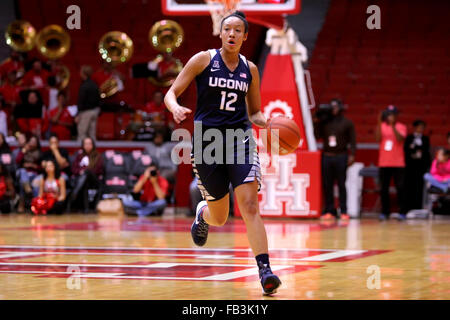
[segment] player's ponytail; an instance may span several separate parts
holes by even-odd
[[[242,20],[244,24],[245,28],[245,33],[247,33],[249,28],[248,21],[247,21],[245,13],[241,11],[236,11],[223,18],[221,22],[221,29],[222,31],[222,27],[225,20],[231,17],[236,17]]]

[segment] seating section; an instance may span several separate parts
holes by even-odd
[[[450,9],[450,1],[423,1],[419,0],[399,1],[373,1],[331,0],[326,20],[320,33],[310,63],[310,67],[314,92],[320,103],[326,103],[334,97],[341,98],[348,107],[347,115],[355,122],[358,142],[374,142],[374,130],[379,112],[391,103],[399,107],[400,113],[399,120],[409,125],[416,119],[420,118],[427,122],[432,144],[445,146],[450,112],[450,43],[447,38],[450,33],[450,24],[446,16]],[[381,30],[369,30],[366,26],[366,21],[369,16],[366,12],[368,5],[377,4],[381,10]]]
[[[133,41],[134,47],[134,53],[130,61],[118,67],[125,77],[125,90],[122,94],[123,99],[134,108],[138,108],[151,100],[152,93],[157,89],[146,79],[130,79],[130,71],[132,64],[150,61],[159,53],[149,44],[148,33],[152,25],[156,22],[163,19],[172,19],[181,24],[185,33],[185,40],[181,47],[174,55],[185,64],[191,56],[199,51],[211,48],[219,48],[221,44],[220,39],[212,35],[212,24],[210,16],[182,17],[166,17],[162,15],[160,1],[138,0],[76,0],[18,0],[21,18],[30,21],[38,31],[43,27],[49,24],[58,24],[66,27],[66,19],[70,16],[66,12],[67,7],[74,4],[78,5],[81,10],[81,30],[67,30],[71,38],[71,46],[69,54],[62,58],[62,62],[68,66],[72,75],[69,89],[70,103],[76,103],[77,96],[80,83],[79,67],[84,64],[90,64],[96,69],[100,67],[101,61],[98,51],[98,43],[102,35],[109,31],[118,30],[127,33]],[[258,61],[265,34],[264,27],[258,25],[250,24],[251,35],[243,47],[242,53],[251,60]],[[100,139],[112,139],[120,129],[116,123],[111,121],[106,115],[102,120],[98,131]],[[182,103],[195,109],[195,93],[192,86],[182,97]],[[35,50],[29,54],[38,56]]]
[[[81,64],[90,64],[95,67],[99,67],[101,62],[97,46],[102,35],[108,31],[117,30],[125,32],[132,38],[134,46],[134,53],[129,63],[118,67],[123,72],[125,76],[129,77],[129,67],[135,63],[148,61],[158,54],[151,46],[148,39],[149,28],[157,21],[165,18],[175,20],[181,24],[185,32],[185,40],[182,46],[174,55],[185,63],[195,53],[201,50],[220,46],[220,40],[211,35],[211,20],[210,16],[190,17],[164,17],[161,12],[160,1],[134,0],[125,0],[109,1],[105,0],[95,1],[83,0],[79,1],[57,0],[19,0],[22,18],[31,22],[38,30],[44,26],[53,23],[65,26],[65,20],[69,15],[65,13],[68,6],[75,3],[81,7],[81,30],[68,30],[72,40],[70,53],[62,59],[70,68],[72,72],[71,93],[72,98],[76,97],[79,82],[78,69]],[[150,99],[155,88],[145,79],[134,79],[126,78],[126,92],[131,104],[143,104]],[[263,28],[252,24],[252,37],[244,47],[243,52],[251,59],[257,58],[257,44],[261,37]]]

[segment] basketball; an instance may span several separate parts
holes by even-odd
[[[269,124],[267,128],[267,142],[269,149],[272,144],[272,134],[274,139],[275,138],[274,142],[275,144],[278,137],[279,149],[279,155],[285,155],[294,152],[297,148],[299,144],[300,140],[300,130],[298,126],[295,121],[284,116],[279,116],[270,120]]]

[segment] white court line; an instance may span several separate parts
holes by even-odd
[[[299,259],[301,261],[325,261],[334,259],[362,253],[367,252],[367,250],[342,250],[336,252],[326,253],[318,255],[307,257]]]
[[[199,253],[198,254],[192,253],[194,254],[160,253],[125,253],[103,252],[75,252],[57,251],[53,252],[49,251],[39,251],[29,252],[21,251],[20,253],[35,255],[43,254],[46,255],[72,255],[99,256],[133,256],[166,257],[183,257],[199,259],[229,260],[254,260],[254,257],[251,256],[247,257],[238,257],[231,255],[207,255]],[[303,261],[302,258],[287,258],[271,257],[270,260],[275,261]],[[16,251],[12,252],[6,251],[3,253],[17,253]]]
[[[124,268],[169,268],[175,266],[202,266],[225,267],[253,267],[253,264],[230,264],[208,263],[155,263],[144,265],[138,264],[140,265],[119,265],[111,264],[113,265],[105,264],[87,264],[74,262],[68,263],[61,263],[27,262],[0,262],[0,266],[2,265],[9,266],[7,265],[20,266],[72,266],[85,267]],[[277,267],[289,268],[293,266],[288,265],[282,265]]]
[[[0,245],[0,248],[6,248],[4,249],[12,248],[23,249],[21,248],[51,249],[63,249],[86,250],[125,250],[144,250],[167,251],[174,251],[178,250],[193,251],[230,251],[247,252],[251,252],[250,248],[244,249],[246,248],[166,248],[144,247],[87,247],[65,246],[37,246],[27,245],[23,246],[15,245]],[[274,248],[268,251],[340,251],[340,249],[323,249],[301,248]]]
[[[40,255],[42,253],[38,252],[0,252],[0,259],[4,259],[18,257],[23,257]],[[6,254],[1,254],[4,253]]]

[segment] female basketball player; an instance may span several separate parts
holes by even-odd
[[[223,45],[220,50],[216,49],[199,52],[190,59],[165,96],[166,106],[172,113],[177,124],[186,119],[191,110],[178,104],[177,99],[195,78],[197,85],[197,106],[193,120],[201,122],[203,131],[212,128],[218,129],[225,135],[225,129],[241,129],[245,131],[251,129],[251,123],[263,128],[267,126],[267,121],[260,110],[260,85],[258,68],[238,52],[248,35],[248,24],[244,13],[237,11],[222,20],[220,37]],[[265,228],[259,212],[258,193],[260,186],[260,168],[256,150],[250,150],[249,139],[228,139],[224,137],[223,144],[245,151],[245,163],[219,163],[207,164],[196,160],[199,150],[195,150],[196,143],[193,143],[192,160],[193,168],[198,180],[198,186],[205,200],[200,202],[197,207],[195,220],[191,228],[192,239],[197,245],[202,246],[206,243],[209,225],[218,226],[224,225],[228,217],[229,209],[229,184],[231,183],[243,218],[247,228],[247,235],[259,269],[259,274],[264,294],[274,294],[282,282],[272,273],[269,262],[267,238]],[[200,142],[203,149],[211,142]],[[194,131],[194,138],[203,136]],[[236,161],[236,153],[233,157]]]

